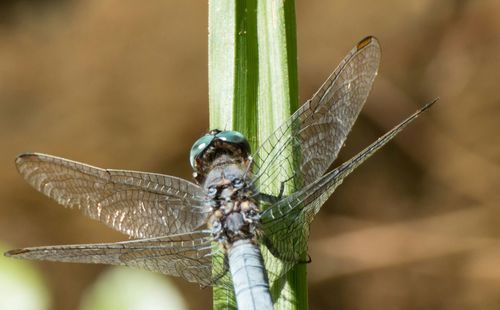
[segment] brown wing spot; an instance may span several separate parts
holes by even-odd
[[[374,38],[373,36],[369,36],[365,38],[360,41],[356,46],[358,50],[359,50],[370,44]]]

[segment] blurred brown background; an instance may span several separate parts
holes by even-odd
[[[440,103],[347,179],[323,208],[313,225],[310,246],[309,287],[310,309],[500,309],[500,91],[500,1],[433,0],[330,1],[311,0],[296,2],[301,102],[307,99],[359,39],[371,33],[379,38],[383,51],[381,68],[372,93],[338,161],[347,159],[423,104],[439,96]],[[66,210],[33,190],[17,175],[13,162],[16,155],[24,151],[44,152],[104,167],[160,172],[190,178],[188,151],[193,141],[208,129],[207,84],[207,1],[113,0],[10,1],[0,4],[0,210],[0,239],[15,247],[38,245],[115,241],[127,238],[84,217],[76,211]],[[52,294],[55,309],[76,309],[83,292],[106,267],[85,265],[38,263]],[[206,309],[210,302],[210,290],[175,279],[191,309]]]

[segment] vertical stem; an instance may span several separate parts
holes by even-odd
[[[298,86],[295,12],[294,1],[286,0],[258,0],[258,11],[257,15],[258,23],[259,69],[258,125],[259,131],[259,140],[262,141],[273,133],[275,129],[285,122],[298,107]],[[272,293],[275,304],[275,309],[307,309],[307,289],[306,264],[299,264],[288,273],[284,287],[280,285],[272,285],[273,289]],[[263,254],[266,260],[275,260],[271,254],[263,249]],[[279,189],[281,180],[276,180],[275,189]]]
[[[209,0],[209,33],[208,42],[209,106],[209,120],[211,128],[224,128],[227,126],[232,126],[232,120],[234,100],[235,84],[235,71],[236,67],[235,58],[236,40],[235,36],[236,30],[236,1],[214,0]]]
[[[247,137],[253,150],[257,147],[257,107],[258,69],[257,24],[256,10],[257,2],[253,0],[209,0],[209,95],[210,127],[213,128],[237,130]],[[214,287],[214,309],[236,309],[234,292]]]
[[[213,0],[209,0],[209,35],[208,39],[209,107],[209,118],[210,128],[216,128],[231,129],[233,121],[235,82],[235,73],[236,65],[235,61],[236,45],[236,1]],[[213,309],[236,309],[234,292],[229,290],[218,287],[213,287]],[[222,264],[224,259],[221,255],[213,256],[214,264]]]
[[[211,128],[230,129],[242,132],[250,141],[254,150],[257,145],[257,91],[259,74],[258,65],[257,26],[257,0],[210,0],[209,5],[209,96],[210,124]]]
[[[297,58],[294,1],[286,0],[209,0],[209,94],[210,128],[233,129],[241,132],[248,138],[253,150],[279,126],[285,121],[298,106]],[[284,290],[272,292],[275,303],[275,309],[307,309],[307,289],[305,264],[300,264],[287,275],[287,284]],[[234,296],[225,289],[214,288],[214,309],[235,308]],[[280,180],[276,180],[278,188]]]

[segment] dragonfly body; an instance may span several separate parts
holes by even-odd
[[[327,172],[343,144],[367,97],[377,73],[380,57],[380,46],[375,38],[367,36],[354,47],[316,93],[251,154],[247,139],[239,132],[213,130],[195,142],[189,155],[197,184],[168,175],[122,170],[103,169],[53,156],[35,153],[22,154],[15,160],[19,172],[33,187],[66,207],[78,209],[84,214],[136,239],[115,243],[34,247],[9,251],[6,255],[20,258],[68,262],[124,265],[181,277],[204,286],[213,285],[235,290],[239,309],[271,309],[272,305],[268,283],[278,280],[296,264],[304,260],[310,224],[322,205],[346,176],[395,136],[435,102],[430,103],[409,117],[352,158],[331,171]],[[262,257],[260,247],[266,247],[273,257]],[[224,256],[223,260],[213,258],[215,254]]]
[[[260,223],[260,210],[256,198],[256,192],[253,186],[250,172],[251,166],[250,149],[246,140],[239,132],[212,130],[205,136],[195,143],[191,153],[194,158],[190,161],[200,165],[194,164],[195,178],[203,183],[203,187],[206,191],[211,213],[207,223],[214,238],[228,254],[227,258],[234,287],[238,307],[242,309],[272,309],[273,305],[269,289],[269,285],[263,259],[256,238]]]
[[[269,284],[267,274],[259,247],[249,239],[236,241],[233,245],[228,254],[231,275],[233,283],[237,303],[239,309],[272,309],[273,305],[269,288]]]
[[[207,223],[214,237],[225,249],[229,249],[236,240],[253,240],[259,223],[260,210],[255,196],[255,192],[249,172],[251,163],[250,148],[244,136],[237,132],[213,130],[206,135],[200,138],[194,145],[191,153],[195,179],[200,182],[207,196],[207,204],[211,214]]]

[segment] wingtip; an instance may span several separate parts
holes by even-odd
[[[371,35],[364,38],[357,43],[356,48],[359,50],[363,48],[372,43],[377,43],[375,44],[379,45],[378,39],[374,36]]]
[[[18,154],[16,157],[16,159],[23,159],[25,158],[37,156],[37,153],[33,152],[25,152]]]
[[[26,162],[32,161],[40,158],[41,154],[42,155],[44,154],[33,152],[25,152],[18,154],[15,159],[15,164],[19,171],[21,165]]]
[[[32,157],[36,156],[37,154],[33,152],[25,152],[18,154],[15,159],[15,163],[17,164],[23,161]]]
[[[13,257],[21,255],[30,251],[26,249],[14,249],[6,252],[4,254],[5,257]]]
[[[424,105],[420,110],[420,112],[423,112],[431,108],[436,102],[440,100],[440,99],[441,98],[437,97],[430,102]]]

